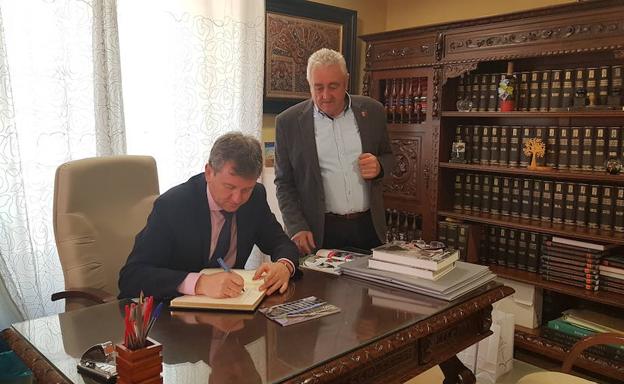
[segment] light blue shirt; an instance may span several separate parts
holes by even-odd
[[[351,97],[347,94],[348,102],[346,108],[339,116],[332,118],[325,114],[314,104],[314,124],[316,145],[325,197],[326,212],[343,214],[366,211],[370,208],[369,187],[361,175],[358,164],[358,158],[362,153],[362,146],[359,131],[351,105]]]

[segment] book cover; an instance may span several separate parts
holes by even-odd
[[[557,236],[553,236],[551,240],[553,243],[557,243],[567,245],[574,247],[581,248],[578,250],[584,251],[591,252],[591,250],[600,251],[604,251],[616,248],[618,245],[608,244],[594,243],[590,242],[565,238]]]
[[[214,309],[252,311],[260,304],[265,295],[265,291],[260,291],[259,287],[264,283],[264,279],[252,280],[256,270],[231,269],[232,271],[242,276],[244,281],[244,290],[240,296],[232,298],[214,298],[202,295],[186,295],[175,298],[170,302],[170,308],[176,308],[205,309]],[[219,268],[212,268],[210,269],[204,269],[199,273],[208,274],[212,274],[224,271]]]
[[[373,258],[370,258],[368,264],[369,268],[379,270],[405,274],[410,276],[432,280],[437,280],[449,272],[455,267],[454,263],[446,266],[436,271],[408,266],[401,264],[392,263],[384,261],[377,260]]]
[[[314,254],[301,258],[300,263],[301,268],[313,270],[337,275],[341,274],[341,265],[354,259],[354,258],[366,256],[365,254],[342,250],[334,249],[320,249]]]
[[[459,260],[459,253],[456,249],[436,250],[426,250],[418,248],[415,242],[394,241],[380,246],[373,249],[372,259],[393,263],[402,264],[408,266],[436,271],[441,269]]]

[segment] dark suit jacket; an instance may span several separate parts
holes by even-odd
[[[197,272],[206,267],[205,256],[209,255],[211,243],[211,225],[204,173],[192,177],[188,181],[169,190],[158,198],[144,228],[136,237],[133,249],[120,273],[119,284],[120,292],[119,297],[137,297],[141,290],[147,295],[163,298],[178,296],[177,287],[185,278],[189,272]],[[281,258],[290,259],[297,267],[298,249],[285,233],[268,206],[265,188],[260,184],[256,184],[249,200],[236,211],[237,231],[237,254],[234,268],[243,268],[255,244],[275,261]]]
[[[287,233],[291,236],[302,230],[308,230],[313,232],[315,243],[320,247],[323,243],[324,215],[325,211],[324,192],[315,141],[314,121],[313,114],[313,100],[309,99],[288,109],[277,116],[276,121],[275,165],[276,175],[275,181],[279,206],[282,214]],[[394,159],[389,142],[386,123],[386,116],[382,104],[371,98],[365,96],[351,95],[351,105],[358,127],[362,144],[362,150],[377,156],[382,168],[382,173],[376,179],[368,181],[371,199],[370,204],[373,222],[379,240],[384,241],[386,227],[383,200],[382,179],[385,174],[390,174],[394,165]]]

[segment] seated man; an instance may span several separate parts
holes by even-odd
[[[134,246],[125,265],[121,270],[119,280],[120,298],[137,297],[141,291],[157,298],[169,298],[184,294],[199,294],[219,298],[239,296],[244,287],[241,276],[232,272],[224,272],[208,275],[197,273],[204,268],[221,268],[223,263],[232,268],[243,268],[255,243],[263,253],[271,255],[272,262],[263,263],[256,271],[254,278],[264,278],[264,284],[260,287],[270,295],[278,290],[282,293],[287,289],[290,277],[294,275],[297,263],[298,249],[285,233],[268,206],[265,188],[256,182],[262,170],[262,157],[260,144],[255,138],[235,132],[222,135],[214,144],[204,173],[193,176],[188,181],[169,190],[158,198],[144,228],[136,237]]]

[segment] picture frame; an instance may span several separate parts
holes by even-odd
[[[348,72],[352,74],[355,70],[355,57],[357,18],[357,11],[338,7],[300,0],[266,0],[265,64],[264,69],[263,113],[280,113],[289,107],[309,98],[309,88],[306,78],[307,59],[312,53],[321,48],[330,48],[341,52],[345,58]],[[355,76],[350,76],[348,88],[352,91],[356,89]]]

